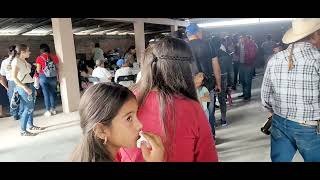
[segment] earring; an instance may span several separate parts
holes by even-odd
[[[107,141],[107,136],[105,136],[104,143],[102,144],[106,145]]]

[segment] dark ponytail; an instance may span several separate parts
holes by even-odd
[[[16,45],[11,45],[10,47],[9,45],[8,51],[8,55],[11,56],[11,61],[16,57],[17,53],[16,49]]]
[[[20,45],[12,46],[11,45],[11,50],[9,46],[9,50],[12,54],[11,62],[15,57],[16,57],[21,54],[22,51],[26,51],[28,48],[28,46],[24,44],[18,44]],[[14,47],[16,48],[13,48]]]

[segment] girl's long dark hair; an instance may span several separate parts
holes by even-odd
[[[191,70],[192,53],[190,47],[185,41],[175,38],[169,37],[165,37],[156,42],[151,44],[146,50],[142,64],[141,76],[141,80],[133,87],[133,91],[137,91],[137,99],[140,107],[143,104],[147,96],[153,88],[156,88],[158,92],[159,107],[162,121],[163,121],[164,129],[166,137],[171,137],[164,140],[167,159],[170,155],[172,150],[172,144],[171,140],[174,139],[175,133],[175,120],[174,115],[175,108],[174,101],[174,97],[177,96],[197,101],[197,97]]]
[[[80,127],[81,127],[83,136],[81,141],[72,155],[71,161],[82,162],[94,162],[109,161],[113,161],[113,159],[103,143],[103,140],[95,136],[93,130],[97,123],[101,123],[106,126],[110,126],[114,118],[122,106],[126,102],[131,98],[135,98],[134,94],[127,88],[123,86],[113,83],[99,83],[92,86],[87,89],[81,98],[79,107],[80,121]]]

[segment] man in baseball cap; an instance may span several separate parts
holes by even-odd
[[[196,23],[192,23],[186,27],[186,32],[189,40],[189,44],[191,48],[194,58],[192,69],[193,74],[200,72],[204,73],[207,79],[205,85],[209,91],[211,101],[209,107],[209,122],[210,122],[213,135],[215,138],[215,115],[214,117],[215,107],[216,93],[221,93],[221,71],[216,52],[210,46],[208,42],[202,40],[202,32]]]

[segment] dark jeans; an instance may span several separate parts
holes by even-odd
[[[306,162],[320,162],[320,134],[317,134],[316,130],[316,126],[312,126],[302,125],[298,123],[279,116],[274,114],[272,119],[271,138],[271,158],[272,162],[290,162],[293,158],[297,150],[298,150],[301,155]]]
[[[210,101],[211,101],[209,104],[209,123],[210,123],[213,136],[215,136],[215,103],[216,95],[215,90],[211,90],[209,93],[210,97]]]
[[[10,102],[13,95],[14,90],[16,86],[14,81],[10,81],[12,80],[8,81],[8,89],[7,93],[9,101]],[[10,108],[10,114],[15,117],[21,116],[21,115],[23,111],[23,105],[21,102],[19,106],[17,109],[14,109]]]
[[[227,75],[221,75],[221,92],[217,94],[218,96],[218,100],[220,105],[221,117],[221,121],[225,122],[226,120],[227,104],[226,106],[227,92],[226,94],[227,90]],[[215,102],[214,103],[215,105]]]
[[[24,109],[20,119],[21,132],[26,131],[27,126],[29,128],[33,126],[33,116],[35,101],[35,88],[34,88],[32,83],[30,84],[26,84],[26,86],[30,88],[32,91],[32,95],[28,95],[22,88],[18,87],[17,88],[18,92],[20,96],[20,103],[23,104]]]
[[[248,99],[251,98],[251,91],[253,75],[253,70],[254,66],[252,66],[246,65],[241,63],[239,66],[240,81],[242,85],[243,89],[243,92],[244,98]]]
[[[233,86],[236,87],[238,82],[239,67],[239,62],[237,61],[235,62],[233,62],[233,66],[234,74],[233,72],[234,76],[234,79]]]
[[[40,86],[41,86],[44,98],[46,110],[48,111],[51,109],[55,109],[56,105],[56,100],[57,94],[56,90],[57,86],[57,78],[55,77],[51,77],[49,78],[44,75],[40,75]]]

